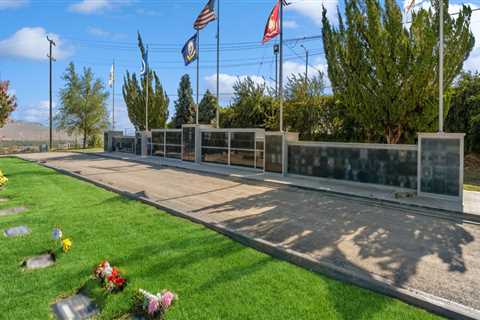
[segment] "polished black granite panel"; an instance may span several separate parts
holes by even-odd
[[[202,147],[211,147],[228,148],[228,133],[226,132],[202,132]]]
[[[283,136],[279,135],[265,135],[265,171],[281,173],[282,171],[282,164]]]
[[[133,137],[112,137],[113,151],[119,152],[134,153],[135,151],[135,145],[136,139]]]
[[[165,156],[164,144],[153,144],[151,147],[152,152],[150,153],[154,156]]]
[[[264,163],[264,141],[256,141],[256,168],[259,169],[263,169]]]
[[[166,144],[169,145],[181,145],[182,143],[182,132],[178,131],[171,132],[167,131],[166,134]]]
[[[252,149],[252,151],[244,150],[238,150],[232,149],[230,152],[230,164],[233,165],[238,166],[249,167],[254,168],[255,164],[255,153]]]
[[[290,145],[288,148],[288,172],[294,174],[360,182],[386,185],[414,189],[417,187],[417,150],[400,150],[344,147],[322,146],[312,146]]]
[[[182,155],[182,150],[181,146],[178,146],[166,145],[166,157],[169,158],[181,159]]]
[[[421,180],[420,191],[427,193],[431,193],[458,197],[460,194],[460,171],[461,167],[460,158],[460,140],[454,139],[422,138],[421,153]]]
[[[182,157],[181,155],[182,160],[191,162],[195,161],[195,131],[196,131],[195,127],[184,127],[182,133],[183,131],[182,140]]]
[[[161,131],[160,132],[156,131],[153,131],[152,134],[152,143],[157,144],[164,144],[165,142],[164,140],[165,136],[165,132]]]
[[[202,148],[202,162],[206,162],[224,164],[228,164],[228,150],[226,149],[205,148]]]
[[[249,149],[253,150],[255,146],[255,133],[253,132],[232,132],[231,135],[230,141],[230,145],[232,149]]]

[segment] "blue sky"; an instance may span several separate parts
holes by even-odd
[[[117,68],[116,103],[117,123],[119,128],[130,128],[125,105],[121,96],[122,77],[126,70],[138,72],[140,65],[139,53],[136,47],[136,31],[140,31],[145,42],[150,44],[150,64],[158,73],[171,101],[169,114],[173,116],[173,102],[176,98],[177,85],[182,74],[189,73],[195,86],[195,64],[185,68],[180,52],[184,43],[194,32],[192,24],[207,0],[0,0],[0,19],[2,26],[0,30],[0,79],[11,81],[11,90],[17,95],[18,107],[13,119],[48,123],[48,41],[44,38],[48,35],[58,43],[53,52],[57,60],[54,64],[54,104],[58,102],[58,91],[63,85],[61,76],[69,62],[73,61],[79,69],[87,66],[92,68],[97,77],[107,81],[111,63],[115,58]],[[221,0],[221,40],[226,49],[222,53],[221,84],[222,104],[228,103],[231,87],[238,77],[252,76],[258,82],[266,81],[271,82],[274,75],[272,44],[264,46],[260,44],[266,19],[276,0]],[[285,38],[321,35],[321,6],[325,5],[334,16],[336,5],[342,6],[343,1],[333,0],[291,0],[291,4],[285,12]],[[285,74],[304,72],[303,50],[301,43],[311,52],[311,75],[318,70],[327,71],[322,53],[322,40],[292,43],[285,46]],[[211,23],[201,34],[201,59],[200,94],[207,89],[215,90],[215,43],[216,23]],[[464,67],[470,70],[480,70],[480,10],[473,14],[472,30],[479,40]],[[473,0],[468,2],[473,8],[480,7],[480,0]],[[458,5],[452,5],[449,12],[458,11]]]

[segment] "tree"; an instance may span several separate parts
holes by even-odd
[[[108,97],[108,93],[100,79],[94,79],[94,74],[90,68],[84,68],[82,77],[76,73],[74,64],[71,62],[67,68],[62,78],[66,82],[64,87],[60,91],[60,109],[55,119],[61,129],[65,129],[70,134],[75,133],[83,136],[83,148],[86,148],[89,141],[96,141],[95,136],[101,135],[104,130],[108,128],[109,124],[108,119],[108,112],[106,106],[106,102]]]
[[[412,13],[411,26],[404,25],[402,12],[394,0],[385,0],[382,8],[379,0],[346,0],[344,24],[342,15],[338,11],[338,28],[334,28],[329,22],[326,9],[323,10],[323,40],[328,66],[328,73],[335,96],[347,107],[350,114],[362,126],[368,141],[386,141],[387,143],[412,142],[417,131],[432,130],[436,128],[438,115],[438,66],[439,48],[438,44],[439,2],[434,0],[433,10],[420,9],[417,13]],[[464,5],[455,19],[446,13],[444,18],[445,41],[444,86],[448,87],[461,70],[474,45],[474,39],[470,29],[471,9]],[[448,12],[448,0],[444,0],[445,12]]]
[[[134,73],[131,74],[127,71],[122,89],[124,100],[126,104],[129,118],[135,129],[141,131],[145,130],[146,112],[146,92],[148,84],[148,128],[164,128],[168,117],[168,111],[169,99],[162,85],[158,76],[155,71],[149,70],[148,74],[139,77]],[[146,52],[140,33],[138,33],[138,46],[142,55]]]
[[[202,99],[199,104],[199,123],[204,124],[211,124],[213,120],[215,120],[216,116],[217,102],[217,98],[207,89]]]
[[[15,95],[8,92],[9,88],[9,82],[7,81],[0,81],[0,128],[4,126],[6,123],[11,113],[16,109],[17,105],[16,101],[16,97]]]
[[[172,120],[172,126],[176,128],[180,128],[184,124],[190,124],[194,123],[195,109],[195,104],[193,98],[193,91],[191,85],[190,78],[188,74],[184,74],[181,78],[178,90],[177,89],[178,98],[175,102],[175,114]]]
[[[462,73],[451,90],[450,97],[450,107],[445,124],[447,130],[451,132],[462,132],[466,133],[465,142],[465,148],[467,152],[480,151],[480,73]]]
[[[234,93],[230,107],[232,110],[229,115],[229,119],[223,119],[225,125],[228,120],[230,127],[241,128],[264,128],[270,130],[278,130],[278,104],[271,89],[267,87],[264,83],[260,84],[256,83],[249,76],[243,80],[239,79],[233,86]]]
[[[304,74],[289,76],[285,92],[285,122],[289,131],[299,132],[301,140],[332,139],[341,137],[343,130],[343,124],[346,114],[339,104],[336,104],[333,97],[325,95],[324,90],[325,86],[323,78],[323,74],[320,72],[316,76],[310,79],[306,79]]]

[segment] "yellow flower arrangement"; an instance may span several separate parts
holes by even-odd
[[[4,176],[2,171],[0,169],[0,186],[2,186],[8,182],[8,178]]]
[[[72,241],[71,240],[67,238],[67,239],[62,240],[62,246],[63,252],[67,252],[71,249],[72,245]]]

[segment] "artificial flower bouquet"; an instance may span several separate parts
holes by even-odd
[[[95,268],[94,273],[95,277],[100,283],[108,292],[113,293],[118,292],[123,290],[127,284],[126,278],[122,277],[120,272],[117,267],[112,267],[108,261],[104,261]]]
[[[161,293],[153,294],[140,288],[134,297],[134,304],[133,311],[136,315],[141,316],[147,319],[156,320],[162,319],[167,311],[178,298],[176,294],[168,290],[163,290]]]
[[[8,178],[4,176],[3,172],[0,169],[0,187],[4,186],[8,181]]]
[[[64,253],[66,253],[70,251],[73,244],[72,240],[68,238],[64,238],[62,230],[59,228],[54,228],[52,232],[52,239],[54,242],[54,248],[59,243],[61,248]],[[54,250],[53,248],[52,252],[55,252],[55,248]]]

